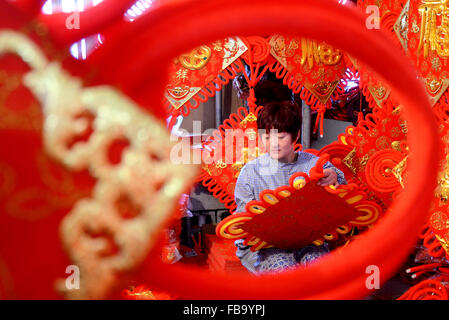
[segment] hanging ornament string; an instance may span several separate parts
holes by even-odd
[[[313,132],[316,133],[318,129],[318,126],[320,126],[320,137],[322,138],[324,135],[324,130],[323,126],[324,120],[324,114],[326,110],[326,106],[318,102],[316,110],[317,111],[317,115],[315,123]]]
[[[364,120],[364,116],[363,112],[362,101],[363,98],[361,89],[360,88],[359,86],[359,90],[360,106],[359,111],[357,117],[357,124]]]
[[[246,71],[242,72],[248,84],[249,90],[249,96],[247,99],[250,114],[251,113],[255,113],[257,107],[255,93],[254,89],[257,84],[268,69],[269,65],[267,62],[270,52],[270,46],[268,42],[265,38],[257,36],[252,36],[250,37],[242,38],[242,40],[249,49],[243,56],[245,61],[249,67],[249,75]]]

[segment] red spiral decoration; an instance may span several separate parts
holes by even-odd
[[[370,187],[376,191],[384,193],[391,192],[398,190],[401,186],[398,180],[393,173],[394,167],[400,163],[403,159],[403,155],[399,151],[392,149],[384,149],[378,151],[371,156],[366,165],[365,173],[367,182]]]
[[[269,42],[265,38],[258,36],[251,36],[243,39],[243,40],[249,49],[244,55],[245,60],[253,61],[251,63],[261,63],[266,62],[267,58],[269,57],[271,48]],[[251,59],[249,59],[248,55],[251,55]]]

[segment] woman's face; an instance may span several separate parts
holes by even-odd
[[[261,138],[264,145],[269,154],[273,159],[284,162],[289,162],[293,160],[292,158],[294,154],[294,141],[291,134],[286,132],[279,132],[275,129],[271,129],[268,133],[262,133]]]

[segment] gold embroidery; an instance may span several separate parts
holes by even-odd
[[[322,79],[319,80],[315,82],[316,83],[310,84],[309,82],[305,82],[304,87],[314,94],[314,95],[322,104],[326,104],[326,103],[334,91],[337,86],[339,82],[339,80],[333,81],[326,81]]]
[[[377,138],[375,143],[377,148],[380,149],[385,149],[390,147],[391,145],[391,139],[386,136],[381,136]]]
[[[433,95],[434,95],[440,90],[442,86],[442,82],[437,80],[438,79],[432,78],[428,78],[426,82],[426,85],[428,89],[430,94]]]
[[[356,173],[356,169],[354,165],[353,166],[354,157],[356,153],[356,149],[355,148],[349,152],[344,158],[342,161],[354,174]]]
[[[438,211],[432,214],[430,218],[430,226],[436,230],[443,230],[449,228],[449,220],[446,214],[442,212]]]
[[[449,173],[448,162],[449,156],[447,156],[443,170],[439,172],[438,182],[437,187],[435,191],[435,196],[439,198],[444,204],[447,204],[449,199]]]
[[[323,42],[318,44],[316,41],[302,38],[301,41],[301,57],[300,64],[303,65],[307,62],[309,69],[313,69],[314,63],[318,64],[321,63],[327,65],[334,65],[339,63],[342,57],[341,51]]]
[[[405,158],[394,167],[392,171],[394,175],[400,184],[403,189],[404,187],[404,170],[408,156],[405,157]]]
[[[209,60],[211,56],[211,49],[205,45],[200,46],[194,49],[190,52],[186,54],[183,54],[179,56],[177,61],[185,68],[191,70],[199,70],[205,67]]]
[[[376,103],[379,107],[382,107],[382,101],[383,101],[389,97],[390,93],[390,89],[388,89],[383,85],[379,83],[379,84],[367,87],[370,92]]]
[[[293,38],[287,46],[284,36],[277,35],[272,37],[270,42],[274,55],[284,61],[287,58],[293,57],[300,44],[301,46],[301,55],[295,56],[295,61],[308,68],[310,71],[314,66],[314,64],[335,65],[341,61],[342,55],[341,51],[323,42],[319,43],[313,40],[303,38],[299,40]]]
[[[246,125],[247,125],[248,122],[253,122],[257,121],[257,117],[252,113],[250,113],[239,123],[240,127],[242,127]]]
[[[445,239],[447,238],[444,238],[436,234],[435,235],[435,236],[440,243],[444,250],[445,250],[446,254],[448,254],[449,256],[449,242]]]
[[[241,168],[247,163],[252,160],[256,158],[261,154],[261,150],[257,147],[253,148],[251,148],[251,152],[249,148],[244,148],[242,149],[242,153],[240,157],[232,166],[233,171],[235,172],[234,175],[237,178],[239,175]]]
[[[426,90],[431,101],[432,106],[434,106],[438,101],[444,93],[449,86],[449,79],[440,79],[438,80],[434,77],[428,77],[425,81],[426,89],[428,90]]]
[[[415,20],[412,21],[412,26],[411,31],[414,33],[418,33],[420,30],[419,26],[417,25],[417,21]]]
[[[282,58],[292,57],[293,56],[295,51],[299,48],[298,42],[296,39],[292,39],[288,45],[288,47],[285,42],[285,38],[282,36],[273,36],[271,45],[272,49],[276,55]]]
[[[421,50],[423,53],[423,57],[427,58],[429,54],[429,49],[436,52],[441,58],[449,58],[449,15],[448,0],[423,0],[421,5],[419,6],[418,10],[421,16],[421,30],[418,48],[418,54]],[[441,24],[437,26],[437,22],[439,15],[441,18]]]
[[[215,167],[218,168],[222,169],[227,167],[227,164],[225,163],[220,159],[216,161]]]
[[[398,122],[401,128],[403,134],[407,134],[408,133],[408,129],[406,121],[407,120],[399,119]]]
[[[410,0],[408,0],[401,12],[396,22],[395,23],[393,28],[396,34],[399,39],[404,50],[407,51],[408,45],[407,46],[408,38],[408,17],[410,4]]]
[[[391,144],[391,148],[398,151],[401,151],[401,147],[400,146],[401,142],[399,141],[393,141]]]
[[[366,166],[367,163],[369,159],[369,155],[367,154],[365,154],[361,160],[360,163],[361,166]]]
[[[87,169],[97,182],[91,197],[77,202],[61,223],[60,235],[64,246],[71,260],[80,267],[81,277],[80,290],[66,290],[64,279],[57,283],[58,288],[70,298],[81,299],[104,299],[109,291],[118,281],[119,275],[136,267],[146,256],[153,246],[158,229],[173,211],[177,198],[192,180],[197,172],[196,167],[186,170],[184,166],[171,163],[170,158],[171,142],[167,131],[161,122],[142,110],[131,100],[113,88],[107,86],[83,88],[80,80],[69,75],[56,63],[49,63],[39,49],[30,39],[16,32],[0,30],[0,54],[11,52],[18,54],[33,69],[24,76],[24,83],[34,94],[41,103],[44,115],[43,143],[46,151],[69,168],[75,170]],[[107,156],[108,147],[116,138],[126,138],[131,145],[123,151],[121,163],[111,165]],[[127,196],[133,203],[142,208],[140,214],[132,218],[125,219],[114,205],[120,196]],[[88,121],[76,117],[84,112],[94,114],[93,132],[87,141],[78,142],[70,148],[65,142],[85,131]],[[103,237],[92,237],[98,233],[107,235],[117,247],[118,251],[107,256],[103,255],[108,243]]]

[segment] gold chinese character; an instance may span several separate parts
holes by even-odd
[[[335,65],[340,61],[342,56],[340,50],[336,49],[325,43],[321,43],[319,44],[315,41],[306,39],[302,39],[301,42],[302,54],[300,62],[302,66],[306,61],[311,70],[315,62],[316,64],[322,63],[326,65]]]
[[[208,46],[204,45],[194,49],[190,52],[179,56],[177,61],[185,68],[191,70],[197,70],[201,69],[206,66],[211,56],[211,50]]]
[[[449,58],[449,16],[448,18],[449,10],[447,4],[448,0],[424,0],[418,9],[421,16],[421,27],[420,38],[418,48],[418,54],[422,49],[424,58],[427,58],[429,53],[429,49],[436,52],[441,58]],[[441,17],[441,21],[440,25],[437,25],[437,21],[438,17]]]

